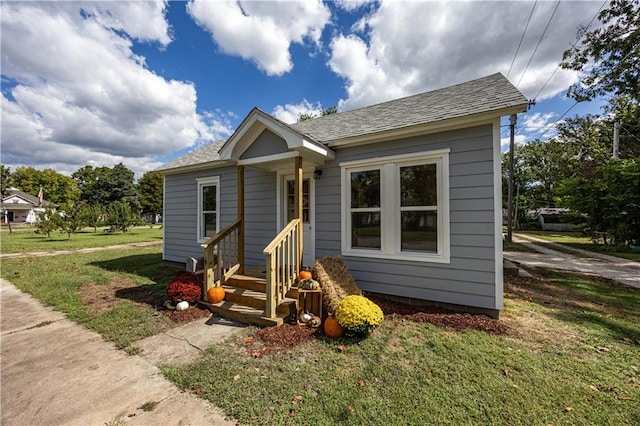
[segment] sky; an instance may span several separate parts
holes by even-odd
[[[313,113],[332,106],[345,111],[452,85],[501,72],[535,105],[518,117],[516,143],[552,137],[554,124],[563,117],[601,112],[601,101],[577,104],[566,96],[567,87],[581,79],[578,72],[558,69],[563,51],[576,42],[577,28],[589,25],[606,1],[455,1],[451,2],[415,1],[234,1],[193,0],[185,2],[112,1],[100,2],[55,2],[3,1],[0,5],[1,71],[1,115],[0,160],[13,170],[20,166],[51,168],[67,176],[85,165],[110,167],[121,162],[136,173],[136,177],[203,145],[230,136],[254,106],[286,122],[295,122],[300,113]],[[507,150],[509,131],[503,126],[503,150]]]

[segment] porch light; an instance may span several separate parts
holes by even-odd
[[[318,178],[319,180],[322,175],[323,171],[320,169],[316,169],[313,173],[313,178],[317,180]]]

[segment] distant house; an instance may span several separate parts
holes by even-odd
[[[0,211],[2,214],[2,223],[27,223],[32,224],[38,221],[37,213],[43,211],[45,207],[49,206],[49,202],[43,199],[42,203],[38,197],[21,191],[15,188],[10,188],[6,197],[1,200],[0,207]]]
[[[376,105],[288,124],[254,107],[228,140],[214,142],[156,169],[164,175],[164,260],[179,263],[204,256],[210,267],[206,276],[209,284],[243,285],[252,279],[239,273],[256,266],[266,270],[267,302],[263,315],[272,318],[299,268],[312,266],[316,258],[341,255],[359,286],[367,292],[432,302],[497,315],[503,306],[501,158],[500,117],[526,111],[527,99],[500,73],[476,80]]]
[[[565,208],[541,208],[536,211],[534,217],[537,218],[543,230],[550,231],[573,231],[577,226],[562,221],[562,215],[566,214],[570,211]]]

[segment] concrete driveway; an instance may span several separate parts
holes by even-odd
[[[50,310],[5,280],[0,280],[1,320],[1,424],[6,426],[65,425],[103,425],[120,420],[129,425],[231,425],[218,410],[207,402],[189,393],[183,393],[161,375],[157,367],[138,356],[129,356],[103,340],[101,336],[65,318],[63,314]],[[145,404],[156,407],[148,411],[141,408]]]
[[[583,256],[576,255],[552,249],[559,246],[568,249],[568,247],[546,241],[527,235],[514,234],[514,242],[522,244],[536,251],[536,253],[507,251],[503,254],[506,259],[524,266],[534,268],[544,268],[556,270],[565,270],[591,274],[599,276],[636,288],[640,289],[640,263],[615,257],[573,248],[570,249]]]

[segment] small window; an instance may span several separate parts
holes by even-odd
[[[215,235],[219,229],[219,177],[198,179],[198,241],[202,242]]]

